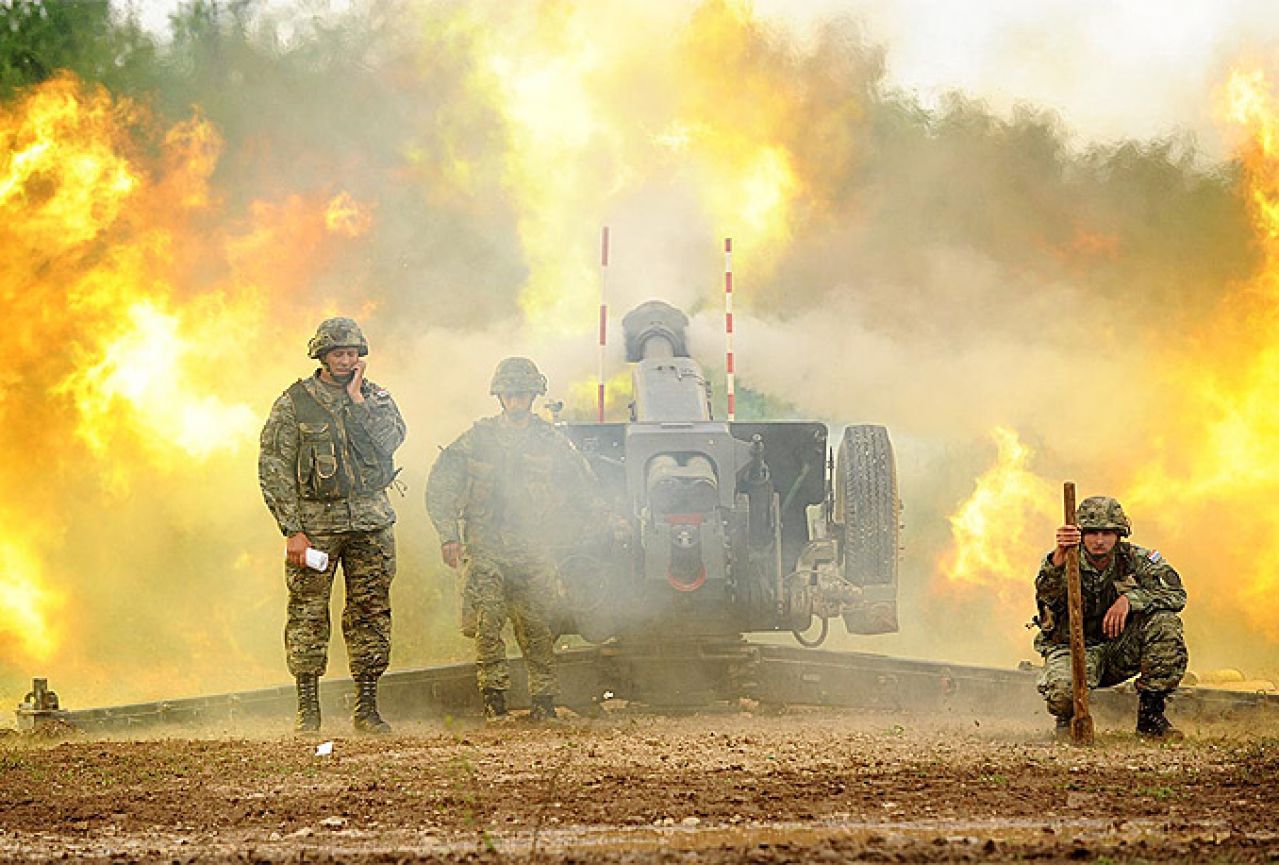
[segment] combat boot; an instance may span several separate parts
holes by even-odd
[[[539,695],[531,697],[531,708],[529,718],[534,721],[543,721],[558,718],[554,703],[554,697],[551,695]]]
[[[1068,716],[1056,716],[1055,729],[1054,734],[1056,741],[1063,742],[1068,742],[1072,741],[1072,717]]]
[[[502,717],[507,715],[507,708],[504,690],[492,689],[484,689],[482,694],[484,705],[484,713],[486,718],[491,719]]]
[[[295,732],[302,734],[315,733],[319,732],[321,725],[321,713],[318,692],[318,675],[305,673],[296,675],[297,701],[297,712],[295,722]]]
[[[1139,702],[1136,731],[1139,737],[1160,741],[1177,741],[1184,738],[1183,734],[1173,726],[1164,714],[1167,692],[1140,690],[1139,695]]]
[[[391,732],[391,726],[380,717],[377,707],[377,695],[378,677],[360,677],[355,680],[357,688],[355,708],[353,718],[354,729],[359,733],[376,734],[386,734]]]

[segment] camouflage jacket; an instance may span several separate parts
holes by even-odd
[[[1080,560],[1081,587],[1084,610],[1084,638],[1087,645],[1099,644],[1108,640],[1102,632],[1102,622],[1106,613],[1121,594],[1127,597],[1134,616],[1157,611],[1179,612],[1184,609],[1187,597],[1179,575],[1158,552],[1121,541],[1107,566],[1099,571],[1081,551]],[[1051,551],[1043,560],[1035,582],[1041,627],[1046,626],[1041,637],[1051,644],[1066,644],[1069,640],[1065,566],[1054,567]]]
[[[405,439],[406,426],[389,392],[367,380],[362,383],[363,404],[352,402],[345,388],[321,383],[317,373],[298,383],[323,411],[323,423],[301,417],[296,401],[288,390],[275,402],[260,438],[259,483],[266,503],[286,537],[300,531],[312,533],[379,530],[394,523],[395,515],[385,490],[395,474],[388,471],[393,453]],[[344,480],[340,485],[335,481],[327,488],[317,488],[316,475]]]
[[[477,421],[470,429],[440,453],[430,473],[426,490],[426,508],[442,543],[464,540],[471,548],[506,554],[547,551],[571,542],[587,524],[606,519],[606,509],[598,494],[596,477],[585,459],[562,433],[536,415],[526,428],[514,427],[500,415]]]

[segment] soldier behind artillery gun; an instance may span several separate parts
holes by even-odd
[[[571,521],[576,528],[605,514],[595,490],[595,476],[584,458],[564,435],[531,411],[536,398],[546,393],[546,379],[529,358],[514,357],[500,361],[489,388],[502,405],[502,414],[480,420],[442,452],[431,470],[426,491],[427,511],[440,537],[442,558],[450,568],[460,568],[464,577],[464,615],[473,614],[477,654],[477,677],[488,718],[506,715],[510,677],[502,631],[508,616],[527,665],[533,720],[555,717],[556,680],[551,616],[559,585],[552,555],[558,525]]]
[[[1068,737],[1074,711],[1065,565],[1068,550],[1081,545],[1080,572],[1083,603],[1087,687],[1109,687],[1136,675],[1139,703],[1136,732],[1142,737],[1160,740],[1182,738],[1164,715],[1166,698],[1177,687],[1187,669],[1188,655],[1179,614],[1187,600],[1180,576],[1158,552],[1127,542],[1132,527],[1119,502],[1113,498],[1097,496],[1083,500],[1076,510],[1075,525],[1063,525],[1056,530],[1056,548],[1044,558],[1035,582],[1041,632],[1036,636],[1035,647],[1046,659],[1038,690],[1046,697],[1048,711],[1055,716],[1058,737]]]

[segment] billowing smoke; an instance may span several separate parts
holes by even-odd
[[[574,416],[591,416],[599,226],[613,228],[610,304],[617,314],[652,296],[678,303],[694,315],[694,349],[713,371],[723,344],[717,310],[723,237],[735,238],[743,407],[843,423],[886,423],[897,446],[906,521],[901,635],[843,644],[1008,665],[1027,654],[1032,575],[1059,511],[1057,478],[1078,480],[1082,492],[1128,495],[1139,541],[1161,547],[1187,578],[1191,652],[1213,667],[1274,655],[1273,576],[1251,569],[1235,538],[1272,550],[1274,475],[1260,442],[1275,420],[1253,404],[1257,386],[1273,380],[1272,252],[1249,194],[1276,157],[1254,149],[1228,165],[1211,165],[1180,140],[1072,146],[1062,119],[1026,106],[1004,117],[959,94],[928,110],[884,85],[884,53],[852,22],[830,22],[810,41],[729,2],[607,10],[578,3],[363,3],[319,18],[248,4],[187,3],[175,15],[170,39],[155,40],[117,17],[88,31],[104,34],[13,83],[0,112],[0,294],[10,314],[10,362],[0,377],[0,432],[7,455],[0,483],[0,698],[15,703],[28,676],[45,673],[74,705],[265,685],[284,679],[282,542],[256,491],[256,432],[276,394],[311,369],[303,349],[317,322],[331,313],[357,316],[372,341],[369,376],[392,390],[409,424],[400,519],[393,665],[405,667],[468,656],[454,623],[454,587],[425,519],[421,489],[436,450],[493,407],[486,382],[497,359],[516,352],[535,356]],[[1030,446],[984,533],[951,524],[1011,442]],[[329,671],[345,672],[338,634]],[[1234,476],[1214,453],[1238,455]],[[614,338],[609,372],[624,367]],[[120,62],[88,62],[109,49]],[[970,545],[1003,558],[961,554]]]

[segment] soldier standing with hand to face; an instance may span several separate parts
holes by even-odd
[[[342,626],[357,692],[353,723],[357,732],[384,733],[391,731],[377,710],[377,681],[389,664],[391,617],[389,589],[396,570],[395,515],[385,490],[396,477],[392,456],[405,437],[405,424],[388,391],[364,379],[368,344],[355,320],[339,317],[323,321],[308,346],[309,356],[321,363],[314,375],[294,383],[275,403],[260,438],[259,479],[264,498],[286,539],[286,579],[289,595],[285,642],[289,670],[296,678],[298,702],[296,731],[315,732],[321,728],[318,680],[325,673],[330,632],[330,595],[337,564],[341,562],[347,594]]]
[[[1078,504],[1074,525],[1063,525],[1056,530],[1056,548],[1043,559],[1035,583],[1041,631],[1034,644],[1046,661],[1038,690],[1046,698],[1048,711],[1056,717],[1058,736],[1068,736],[1074,710],[1065,569],[1068,550],[1081,547],[1080,564],[1087,687],[1110,687],[1134,676],[1139,698],[1137,733],[1144,738],[1169,739],[1182,737],[1164,715],[1166,699],[1183,678],[1189,660],[1179,615],[1187,600],[1180,576],[1158,552],[1127,542],[1132,527],[1117,499],[1095,495]]]

